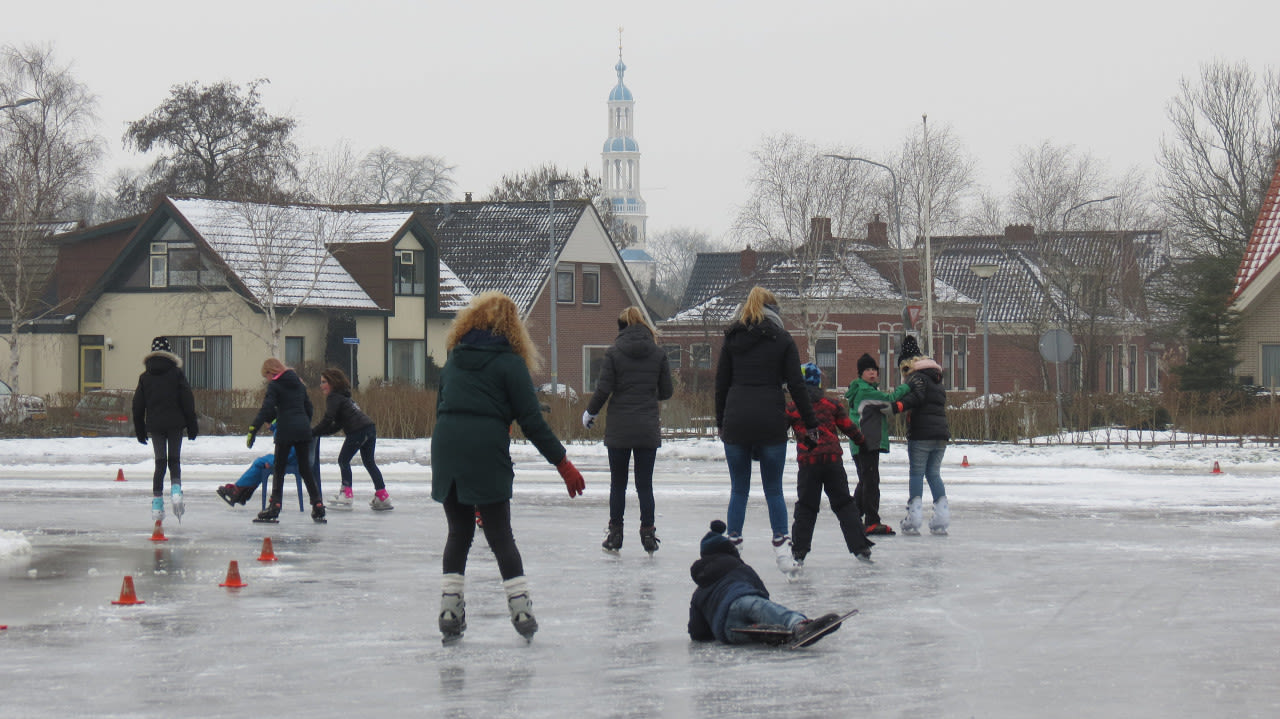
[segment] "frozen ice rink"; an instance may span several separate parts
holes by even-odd
[[[1280,717],[1280,485],[1269,459],[1211,476],[1203,459],[1156,458],[1136,469],[1095,457],[1088,468],[1075,467],[1077,455],[952,447],[944,471],[954,516],[950,537],[884,537],[867,566],[847,555],[825,502],[804,576],[790,585],[773,566],[764,502],[757,483],[747,516],[745,553],[778,601],[808,614],[860,609],[842,629],[806,651],[693,643],[684,632],[692,583],[687,571],[709,522],[725,513],[728,480],[713,446],[670,444],[659,453],[657,489],[661,550],[649,558],[639,549],[635,494],[629,496],[626,544],[616,558],[599,550],[607,515],[607,477],[602,450],[571,447],[571,456],[587,476],[587,495],[570,501],[553,469],[524,450],[518,460],[514,522],[541,629],[530,645],[513,632],[492,557],[478,536],[467,575],[468,631],[460,643],[444,648],[435,629],[444,516],[430,497],[424,443],[379,443],[395,511],[372,513],[368,478],[356,467],[357,507],[318,526],[298,511],[290,478],[280,525],[251,524],[259,499],[232,511],[212,491],[253,459],[232,438],[208,438],[186,451],[187,516],[163,523],[168,542],[151,542],[149,457],[134,444],[125,483],[113,482],[119,458],[99,445],[66,445],[0,470],[0,529],[11,547],[0,562],[0,715],[10,717],[442,716],[447,717],[1064,717]],[[885,520],[897,526],[905,498],[904,452],[897,445],[885,461]],[[112,606],[129,574],[144,605]],[[237,560],[246,588],[221,589],[230,560]],[[271,537],[279,562],[258,563],[264,537]],[[788,466],[788,497],[794,502],[794,465]],[[330,463],[323,477],[331,490],[337,473]]]

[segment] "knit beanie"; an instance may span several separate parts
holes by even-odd
[[[917,341],[915,337],[911,335],[906,335],[903,340],[900,349],[899,362],[914,358],[923,354],[920,349]]]
[[[711,521],[710,530],[701,540],[700,551],[702,557],[707,557],[713,554],[719,553],[738,554],[737,548],[729,538],[723,535],[727,528],[726,524],[721,519]]]
[[[878,372],[880,368],[875,358],[868,353],[864,353],[857,361],[857,371],[859,378],[867,369],[874,369]]]
[[[160,336],[153,339],[151,346],[151,351],[156,352],[172,352],[169,342],[166,337]]]
[[[805,363],[802,367],[802,371],[804,382],[809,385],[816,386],[821,386],[822,380],[822,370],[814,363]]]

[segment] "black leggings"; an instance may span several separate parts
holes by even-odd
[[[798,557],[809,553],[822,494],[825,490],[832,511],[837,517],[848,551],[857,552],[870,548],[873,544],[867,537],[855,503],[849,493],[848,480],[841,460],[818,464],[800,464],[797,479],[797,501],[795,505],[792,532],[793,547]]]
[[[179,428],[153,432],[150,435],[154,455],[153,496],[159,496],[163,495],[165,473],[167,468],[172,484],[181,485],[181,449],[183,437],[183,429]]]
[[[523,575],[522,559],[514,539],[511,525],[510,500],[505,500],[496,503],[472,506],[458,502],[456,485],[451,487],[443,503],[448,525],[448,534],[443,554],[443,574],[465,574],[467,559],[474,537],[476,526],[475,515],[479,512],[485,537],[495,556],[502,579],[506,580]]]
[[[867,526],[882,523],[879,511],[881,498],[880,493],[880,480],[879,465],[880,455],[879,451],[865,452],[860,452],[853,457],[858,476],[858,481],[853,495],[855,503]]]
[[[653,475],[656,458],[657,448],[625,448],[607,447],[610,470],[610,496],[609,503],[611,524],[621,524],[624,518],[630,457],[634,452],[635,464],[635,486],[639,502],[641,526],[646,527],[653,526],[655,521],[655,503],[653,491]]]
[[[290,449],[294,449],[299,472],[308,495],[311,506],[322,503],[315,477],[312,459],[312,440],[292,442],[279,442],[275,444],[272,487],[269,502],[278,505],[282,504],[283,482]]]

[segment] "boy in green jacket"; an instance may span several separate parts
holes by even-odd
[[[866,438],[866,446],[878,449],[867,452],[851,441],[850,447],[859,481],[854,492],[854,502],[863,517],[867,535],[895,535],[894,529],[882,522],[879,514],[880,492],[879,455],[889,451],[889,431],[885,423],[887,418],[881,413],[880,408],[899,399],[911,390],[905,382],[886,394],[878,388],[879,368],[877,361],[869,354],[863,354],[857,362],[858,378],[851,383],[845,395],[849,408],[850,417]]]

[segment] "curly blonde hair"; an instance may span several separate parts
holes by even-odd
[[[764,320],[764,306],[768,304],[777,305],[778,303],[775,295],[769,290],[760,286],[755,286],[750,291],[740,310],[738,320],[747,324],[758,324]]]
[[[652,336],[656,338],[659,332],[651,325],[646,320],[643,313],[639,307],[633,305],[624,309],[618,316],[618,324],[620,330],[628,326],[638,324],[642,325],[649,330]]]
[[[467,307],[458,314],[450,327],[446,341],[446,351],[452,351],[466,333],[474,329],[482,329],[507,339],[516,354],[520,356],[531,371],[535,371],[540,365],[540,356],[530,337],[514,302],[504,293],[497,291],[488,291],[475,296]]]

